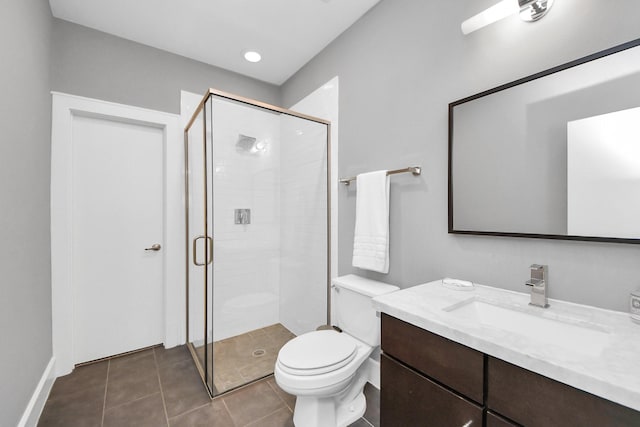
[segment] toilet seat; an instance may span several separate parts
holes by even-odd
[[[357,354],[357,342],[348,335],[331,330],[308,332],[299,336],[286,343],[281,349],[278,356],[278,363],[282,371],[292,375],[307,376],[320,375],[340,369],[351,362]]]

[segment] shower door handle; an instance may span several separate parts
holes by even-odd
[[[199,266],[204,266],[212,263],[213,257],[213,241],[211,237],[202,235],[193,239],[192,246],[192,256],[194,265]],[[197,241],[201,239],[206,239],[209,245],[208,258],[205,263],[199,263],[197,260]]]

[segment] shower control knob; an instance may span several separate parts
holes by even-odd
[[[145,248],[145,251],[159,251],[161,249],[161,245],[159,244],[153,244],[151,247],[147,248]]]

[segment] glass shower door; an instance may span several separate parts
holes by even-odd
[[[213,202],[211,195],[211,179],[212,149],[210,113],[210,99],[185,136],[185,152],[187,176],[186,182],[187,206],[186,216],[187,234],[187,275],[188,281],[187,292],[188,346],[196,361],[196,365],[211,395],[215,395],[213,380],[212,324],[213,320],[211,303],[213,284],[213,238],[212,234]]]
[[[284,343],[295,335],[280,323],[280,268],[281,264],[280,183],[280,157],[282,149],[281,126],[281,114],[245,103],[211,96],[214,125],[213,130],[213,174],[212,188],[215,200],[213,221],[216,232],[213,299],[215,387],[221,394],[272,374],[278,352]]]
[[[214,246],[213,331],[214,382],[216,391],[223,393],[272,374],[279,351],[283,345],[297,335],[314,330],[327,322],[328,242],[327,171],[328,125],[245,102],[212,96],[213,162],[211,187],[215,200],[213,215],[215,234]]]

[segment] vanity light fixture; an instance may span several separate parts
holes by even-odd
[[[261,54],[255,51],[249,51],[251,50],[243,52],[243,54],[244,58],[249,62],[256,63],[260,61],[261,59]]]
[[[553,0],[503,0],[480,13],[464,21],[461,25],[461,30],[465,35],[519,12],[522,21],[531,22],[536,21],[542,18],[549,10],[553,4]]]

